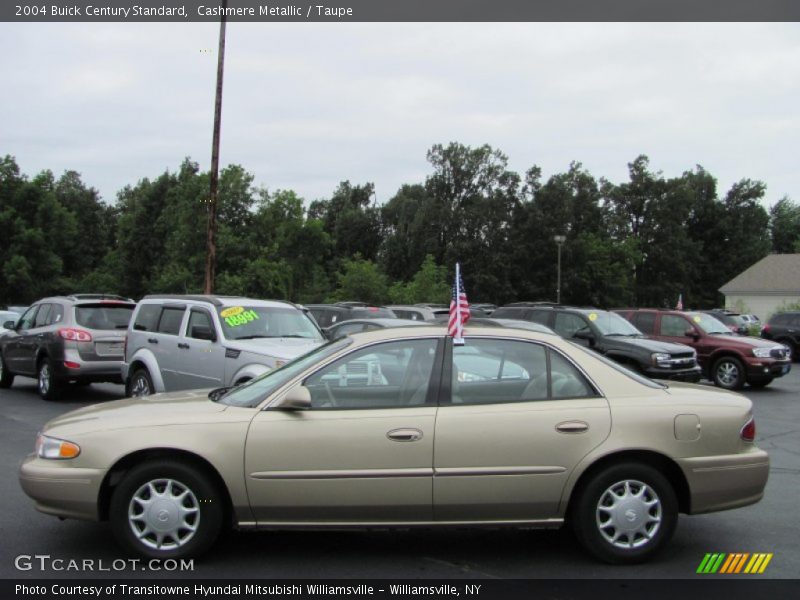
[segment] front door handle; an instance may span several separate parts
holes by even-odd
[[[556,425],[556,430],[561,433],[569,433],[567,434],[582,433],[588,431],[589,427],[588,423],[581,421],[568,421],[560,423]]]
[[[178,348],[183,349],[189,349],[190,347],[188,343],[178,343]]]
[[[147,341],[148,343],[153,344],[158,344],[158,339],[156,338],[148,338]]]
[[[423,432],[418,429],[412,428],[400,428],[398,429],[391,430],[386,434],[389,440],[400,442],[411,442],[420,440],[423,436]]]

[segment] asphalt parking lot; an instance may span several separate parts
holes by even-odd
[[[567,529],[555,531],[476,530],[337,532],[232,532],[205,557],[195,562],[193,572],[141,572],[142,566],[126,566],[124,570],[115,570],[125,556],[114,543],[108,524],[63,521],[38,513],[17,482],[17,467],[22,458],[32,450],[36,432],[49,418],[79,407],[120,398],[123,394],[122,386],[96,385],[68,390],[59,402],[45,402],[36,395],[34,379],[18,378],[10,390],[0,390],[0,529],[4,541],[0,548],[0,578],[83,577],[113,577],[284,578],[309,577],[348,578],[697,578],[696,569],[707,552],[767,552],[775,554],[762,578],[796,578],[800,572],[800,520],[797,516],[797,504],[800,499],[800,365],[796,364],[789,375],[760,390],[745,388],[744,393],[753,400],[757,426],[757,444],[771,454],[771,473],[764,500],[753,506],[721,513],[681,518],[673,541],[656,560],[648,564],[629,567],[613,567],[596,562],[584,553]],[[21,555],[49,555],[52,559],[79,560],[91,559],[110,570],[89,572],[34,568],[18,571],[14,559]]]

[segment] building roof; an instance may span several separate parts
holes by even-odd
[[[751,266],[722,286],[719,291],[727,295],[739,293],[762,294],[800,294],[800,254],[770,254]]]

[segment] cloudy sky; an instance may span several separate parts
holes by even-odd
[[[566,170],[573,159],[582,162],[594,176],[624,181],[628,163],[641,153],[649,155],[652,168],[673,177],[699,164],[718,178],[721,193],[742,177],[765,181],[768,206],[785,194],[800,202],[798,147],[800,139],[800,24],[412,24],[228,23],[221,154],[221,164],[239,163],[254,174],[257,185],[295,190],[307,200],[329,196],[340,181],[374,182],[380,203],[392,197],[402,183],[423,182],[430,169],[424,155],[434,143],[489,144],[508,155],[511,168],[521,173],[536,163],[546,176]],[[0,29],[0,82],[0,155],[14,155],[23,172],[76,170],[110,202],[121,187],[178,167],[185,155],[209,168],[218,28],[216,24],[1,24]]]

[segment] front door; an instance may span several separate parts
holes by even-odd
[[[35,374],[35,351],[36,347],[35,338],[35,318],[39,305],[34,305],[27,310],[19,320],[14,330],[5,334],[7,339],[4,350],[4,358],[9,372],[31,375]]]
[[[580,460],[607,437],[610,431],[610,410],[607,402],[573,364],[560,353],[541,344],[514,340],[467,338],[465,345],[452,347],[451,403],[442,405],[437,416],[434,470],[434,512],[436,521],[534,521],[556,517],[565,482]]]
[[[297,411],[263,410],[251,422],[245,453],[245,472],[251,507],[259,524],[281,523],[322,524],[419,522],[432,520],[432,482],[433,444],[438,376],[434,364],[439,358],[439,338],[394,340],[361,348],[322,368],[302,382],[311,392],[312,409]]]

